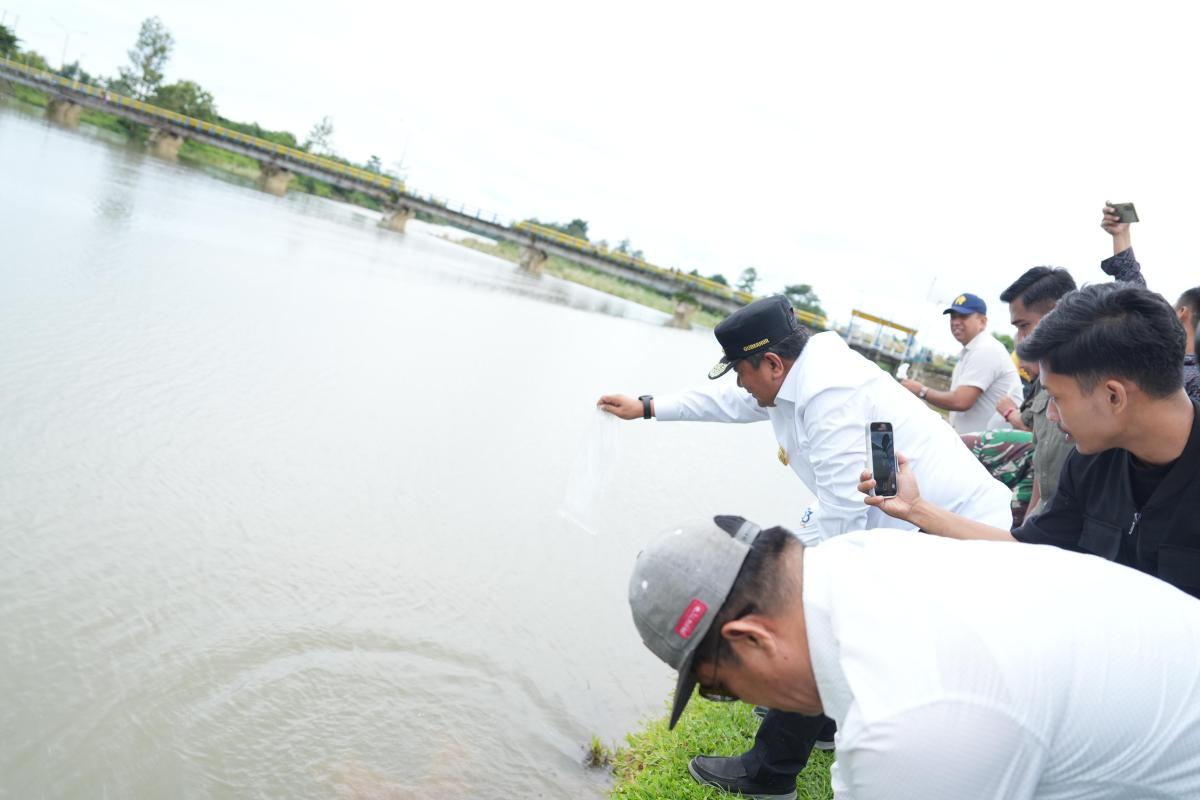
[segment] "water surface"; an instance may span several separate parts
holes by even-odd
[[[52,128],[34,111],[0,103],[0,697],[0,795],[15,797],[601,797],[607,777],[580,767],[581,746],[594,735],[612,743],[662,708],[673,680],[638,641],[624,601],[628,570],[646,538],[682,517],[732,511],[770,522],[794,520],[806,498],[791,473],[777,463],[770,428],[631,422],[620,427],[620,458],[593,537],[557,515],[574,457],[591,425],[590,405],[602,391],[659,392],[700,382],[719,353],[709,333],[667,330],[660,313],[548,277],[540,278],[417,229],[403,236],[379,229],[371,212],[300,194],[276,198],[182,165],[158,161],[95,130]]]

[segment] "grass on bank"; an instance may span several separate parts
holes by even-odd
[[[594,289],[671,314],[675,311],[676,302],[673,298],[633,282],[590,269],[552,254],[543,264],[544,273]],[[455,243],[516,263],[520,261],[521,247],[514,243],[504,241],[493,243],[466,238]],[[725,316],[701,308],[692,319],[695,324],[711,328]]]
[[[752,706],[742,703],[716,703],[693,697],[674,731],[667,731],[667,715],[651,721],[641,730],[627,737],[627,745],[612,756],[614,784],[610,797],[614,800],[649,800],[661,798],[675,798],[679,800],[729,800],[731,796],[716,789],[699,785],[687,771],[687,763],[694,755],[737,755],[749,749],[760,721],[752,714]],[[798,777],[797,800],[831,800],[833,796],[830,784],[829,768],[833,760],[832,753],[814,750],[804,771]]]

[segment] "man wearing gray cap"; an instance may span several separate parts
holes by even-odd
[[[998,542],[964,542],[877,532],[853,532],[811,549],[780,527],[763,530],[739,517],[718,517],[669,531],[639,554],[629,585],[629,603],[645,646],[679,672],[670,724],[673,728],[697,684],[702,697],[756,703],[805,714],[825,713],[839,723],[838,759],[832,772],[835,797],[862,800],[893,798],[932,800],[1110,800],[1200,797],[1200,683],[1194,667],[1200,657],[1200,603],[1160,580],[1103,560],[1054,548],[1014,548]]]
[[[912,448],[920,452],[914,469],[945,503],[967,518],[992,520],[990,524],[1007,528],[1012,522],[1009,490],[989,475],[941,417],[905,390],[888,373],[849,348],[836,331],[812,334],[798,323],[786,297],[776,296],[755,301],[725,318],[713,331],[724,354],[707,376],[713,380],[732,372],[738,380],[709,383],[705,388],[659,396],[603,395],[597,405],[620,418],[741,423],[770,421],[779,445],[779,460],[796,474],[820,504],[814,515],[806,509],[803,529],[796,532],[810,545],[853,530],[898,526],[885,513],[864,505],[856,488],[865,458],[866,429],[870,422],[891,422],[897,449],[911,456]],[[752,798],[793,798],[798,774],[802,771],[813,746],[832,749],[832,725],[821,719],[773,711],[767,713],[750,751],[734,757],[697,755],[688,767],[698,781]]]

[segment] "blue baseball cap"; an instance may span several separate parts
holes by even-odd
[[[985,315],[987,314],[987,307],[983,299],[973,294],[965,293],[957,296],[949,308],[945,309],[944,314],[948,314],[952,312],[963,314],[979,313]]]

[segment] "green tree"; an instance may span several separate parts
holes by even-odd
[[[332,139],[334,128],[330,117],[326,115],[312,127],[303,146],[305,150],[324,155],[329,155],[333,154]]]
[[[150,98],[150,102],[163,108],[191,117],[207,121],[216,121],[218,117],[213,95],[192,81],[180,81],[175,83],[159,87]]]
[[[716,273],[709,276],[708,275],[708,279],[717,283],[727,286],[730,284],[724,274]]]
[[[21,62],[35,69],[46,71],[51,71],[50,66],[46,60],[40,53],[30,50],[14,53],[14,60]]]
[[[78,60],[71,64],[64,66],[59,72],[59,74],[71,80],[76,80],[85,84],[96,84],[99,80],[82,68]]]
[[[756,268],[751,266],[742,271],[739,277],[737,285],[737,290],[749,293],[753,293],[755,284],[757,283],[758,277]]]
[[[364,166],[367,171],[378,174],[382,174],[382,162],[380,158],[372,154]]]
[[[14,32],[4,25],[0,24],[0,56],[6,57],[10,57],[14,55],[18,52],[19,39]]]
[[[143,20],[135,46],[126,52],[131,64],[119,68],[120,81],[129,88],[131,94],[140,99],[147,99],[158,89],[164,77],[164,71],[174,45],[173,37],[158,17],[151,17]]]
[[[587,241],[588,222],[577,218],[566,224],[546,221],[547,222],[540,221],[537,217],[526,219],[525,222],[558,231],[569,236]]]
[[[788,298],[794,308],[827,317],[825,310],[821,307],[819,299],[810,284],[794,284],[785,286],[782,293]]]
[[[1004,345],[1007,351],[1011,354],[1014,350],[1015,344],[1011,336],[993,331],[993,336]]]
[[[567,235],[588,241],[588,222],[577,218],[570,221],[563,230]]]

